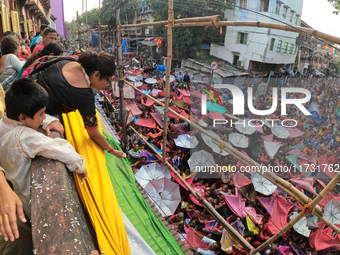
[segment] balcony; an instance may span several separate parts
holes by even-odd
[[[38,16],[41,16],[45,21],[49,21],[48,20],[46,16],[46,9],[47,11],[50,7],[49,1],[45,0],[26,0],[25,5],[31,7],[31,10],[35,10],[38,14]]]

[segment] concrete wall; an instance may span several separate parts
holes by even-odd
[[[277,49],[279,41],[287,42],[290,44],[295,44],[298,33],[284,31],[264,28],[250,27],[227,27],[226,31],[225,42],[224,46],[213,44],[211,46],[210,54],[232,63],[234,54],[239,54],[239,60],[243,61],[242,65],[246,69],[248,69],[250,61],[256,61],[271,64],[290,64],[295,62],[296,54],[282,53],[278,53]],[[259,12],[261,13],[294,26],[298,17],[298,25],[300,25],[301,19],[296,14],[301,15],[302,11],[303,0],[281,0],[284,2],[281,6],[280,11],[280,15],[275,14],[277,0],[269,0],[269,12]],[[232,10],[225,10],[225,20],[232,21],[257,21],[269,23],[278,23],[278,22],[248,10],[252,10],[258,12],[258,5],[261,0],[247,0],[247,10],[243,10],[238,7]],[[244,33],[248,33],[247,45],[237,44],[237,36],[238,32]],[[286,19],[282,15],[284,9],[284,5],[289,6]],[[272,37],[275,39],[274,50],[270,52],[270,45]],[[291,10],[295,11],[292,22],[289,22]],[[240,4],[240,0],[236,0],[235,2],[237,6]]]
[[[55,22],[56,26],[56,30],[59,32],[57,33],[65,38],[66,38],[66,33],[64,15],[64,11],[63,0],[51,0],[51,10],[52,14],[58,19]]]

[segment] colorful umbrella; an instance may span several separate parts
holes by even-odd
[[[156,180],[152,180],[146,185],[144,189],[150,198],[158,209],[162,216],[169,216],[174,214],[181,200],[180,190],[179,189],[179,185],[164,177],[160,179]]]
[[[137,81],[135,83],[136,88],[137,87],[139,87],[143,85],[143,82]]]
[[[229,134],[229,142],[233,144],[235,146],[241,148],[247,148],[249,146],[249,142],[247,137],[244,135],[243,135],[236,133],[231,133],[233,134]]]
[[[166,178],[171,179],[171,176],[169,171],[167,167],[165,165],[164,167],[157,163],[150,163],[152,164],[144,165],[142,166],[139,171],[135,174],[135,178],[138,182],[143,188],[150,182],[148,181],[160,179],[165,177]]]
[[[174,77],[176,76],[170,75],[170,83],[174,81],[175,81],[176,78]]]
[[[131,81],[136,81],[136,78],[133,76],[128,76],[127,79]]]
[[[255,172],[253,172],[251,176],[251,179],[253,183],[254,189],[258,192],[265,195],[270,195],[274,193],[277,188],[277,186],[273,184],[259,174]]]
[[[310,237],[309,236],[311,232],[311,231],[307,226],[307,217],[305,216],[297,222],[293,227],[295,231],[302,235],[306,237]],[[292,215],[290,216],[290,220],[293,220],[299,213],[295,211],[294,211]]]
[[[204,169],[201,167],[210,167],[215,166],[215,163],[214,158],[212,154],[204,150],[199,150],[201,151],[194,152],[189,159],[188,162],[190,169],[193,172],[199,172],[198,169]]]

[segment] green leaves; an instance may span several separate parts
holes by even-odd
[[[332,3],[333,7],[337,10],[333,11],[333,14],[338,15],[340,10],[340,0],[328,0],[328,2]]]

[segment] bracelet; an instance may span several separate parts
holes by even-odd
[[[110,153],[114,150],[114,147],[112,146],[106,151]]]

